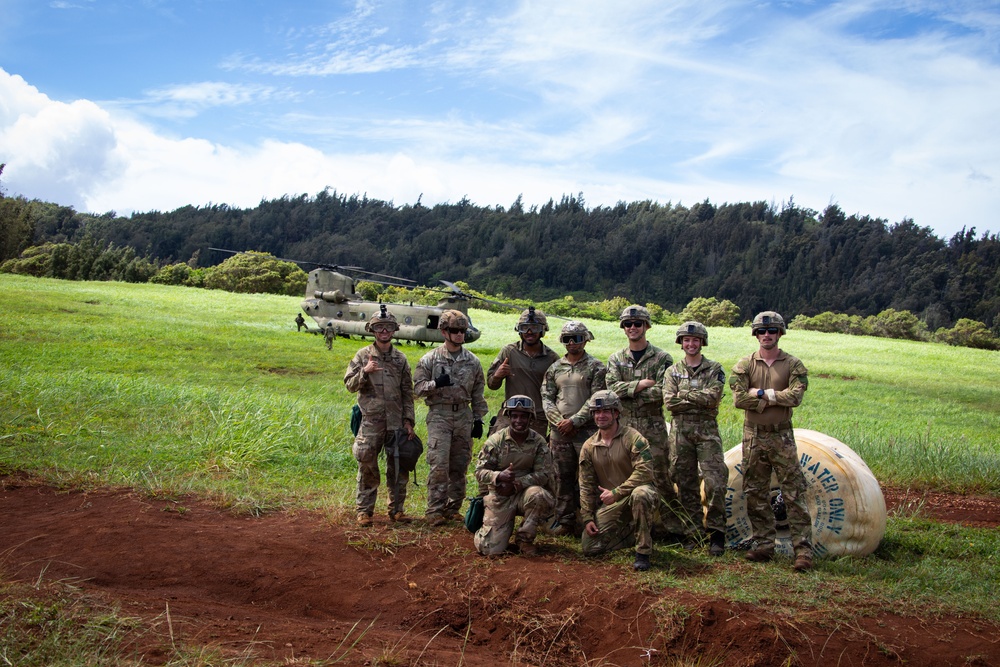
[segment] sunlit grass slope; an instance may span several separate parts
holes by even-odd
[[[338,339],[328,352],[320,336],[297,333],[293,321],[300,299],[143,284],[67,282],[0,274],[0,469],[27,471],[57,483],[129,485],[156,493],[197,492],[250,511],[297,504],[350,504],[355,474],[347,417],[354,397],[342,387],[343,370],[363,341]],[[858,451],[884,484],[1000,493],[1000,353],[939,345],[792,330],[781,346],[802,359],[810,370],[810,387],[794,423],[835,436]],[[515,314],[471,313],[484,336],[470,347],[487,367],[501,346],[515,339]],[[729,368],[756,345],[746,329],[711,329],[707,355]],[[614,323],[588,322],[596,337],[587,349],[603,360],[624,344],[624,336]],[[728,390],[719,421],[727,447],[738,444],[741,415],[732,408]],[[658,326],[651,331],[651,341],[677,356],[672,327]],[[428,349],[406,344],[402,348],[413,365]],[[561,321],[554,319],[547,341],[562,353],[557,340]],[[423,506],[422,486],[413,494],[412,511],[419,513]],[[487,391],[493,415],[503,394]],[[424,437],[423,407],[418,405],[418,432]]]

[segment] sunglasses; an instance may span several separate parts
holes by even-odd
[[[767,328],[762,328],[755,331],[754,335],[760,335],[764,333],[770,334],[774,335],[779,333],[780,329],[776,327],[769,327]]]
[[[568,334],[561,337],[561,342],[564,344],[574,343],[579,344],[584,342],[585,336],[581,334]]]
[[[621,328],[640,328],[644,326],[645,322],[641,320],[626,320],[621,323]]]
[[[448,327],[443,330],[451,334],[466,334],[468,330],[461,328]]]
[[[517,329],[518,333],[541,333],[543,330],[543,326],[536,324],[518,324]]]
[[[376,324],[371,327],[372,331],[376,333],[380,333],[396,331],[393,326],[384,324]]]

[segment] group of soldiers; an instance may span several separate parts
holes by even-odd
[[[486,373],[476,356],[463,347],[470,320],[459,310],[444,311],[438,322],[445,343],[420,358],[412,377],[406,357],[391,345],[399,324],[385,307],[365,325],[376,340],[356,353],[344,377],[347,390],[357,393],[363,419],[352,449],[357,461],[357,523],[371,526],[379,480],[378,456],[401,429],[413,435],[415,396],[427,404],[427,523],[435,527],[465,520],[462,509],[474,439],[482,438],[488,409],[483,389],[504,390],[505,399],[478,456],[474,471],[485,509],[482,525],[474,534],[475,549],[483,555],[497,555],[509,550],[533,556],[538,531],[579,537],[586,557],[634,546],[636,571],[649,570],[654,539],[692,550],[704,544],[713,557],[725,553],[725,497],[728,475],[716,418],[727,378],[719,363],[703,356],[709,333],[699,321],[684,322],[675,333],[684,357],[675,363],[670,354],[646,340],[653,321],[646,307],[631,304],[618,318],[628,344],[603,363],[585,350],[593,335],[582,322],[568,321],[559,334],[566,353],[560,356],[542,341],[549,329],[546,315],[532,307],[521,313],[515,329],[520,339],[503,347]],[[799,466],[790,416],[808,387],[805,365],[776,346],[787,329],[780,315],[767,310],[754,318],[750,328],[760,348],[734,365],[729,382],[736,407],[745,411],[742,468],[753,541],[746,559],[761,563],[774,557],[776,533],[770,486],[772,472],[776,475],[785,504],[797,571],[811,569],[810,519],[804,500],[807,484]],[[387,466],[390,521],[411,522],[404,510],[407,478]],[[706,510],[702,510],[701,483],[705,484]],[[671,427],[665,422],[664,408],[671,413]],[[515,532],[516,516],[524,517]]]

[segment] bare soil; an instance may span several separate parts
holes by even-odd
[[[470,535],[458,524],[432,532],[420,522],[398,529],[379,516],[373,528],[359,529],[332,515],[310,512],[280,513],[257,518],[239,517],[193,498],[158,500],[121,490],[61,491],[14,477],[0,477],[0,564],[6,581],[59,581],[79,587],[84,594],[120,606],[122,614],[141,618],[153,631],[138,636],[130,647],[148,664],[164,663],[173,644],[210,645],[231,656],[249,655],[272,663],[362,665],[465,665],[471,667],[505,665],[658,665],[678,656],[719,658],[726,666],[833,665],[1000,665],[1000,626],[977,618],[919,618],[890,614],[859,616],[853,624],[831,623],[821,614],[792,618],[777,609],[738,604],[673,590],[653,591],[621,561],[582,561],[563,539],[543,538],[540,556],[485,559],[474,554]],[[991,528],[1000,527],[1000,499],[933,493],[917,495],[894,489],[884,490],[889,510],[914,511],[938,520]],[[690,568],[745,566],[737,556],[727,556],[709,567],[687,558]],[[684,558],[682,553],[662,548],[653,564]],[[671,614],[682,605],[689,613]]]

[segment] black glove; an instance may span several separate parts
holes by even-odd
[[[477,439],[481,438],[483,435],[483,421],[480,419],[476,419],[474,422],[471,435],[472,438]]]
[[[497,485],[513,483],[515,476],[513,470],[509,469],[505,469],[498,474],[495,481]]]
[[[440,376],[433,379],[437,388],[452,386],[452,382],[450,377],[446,373],[442,372]]]

